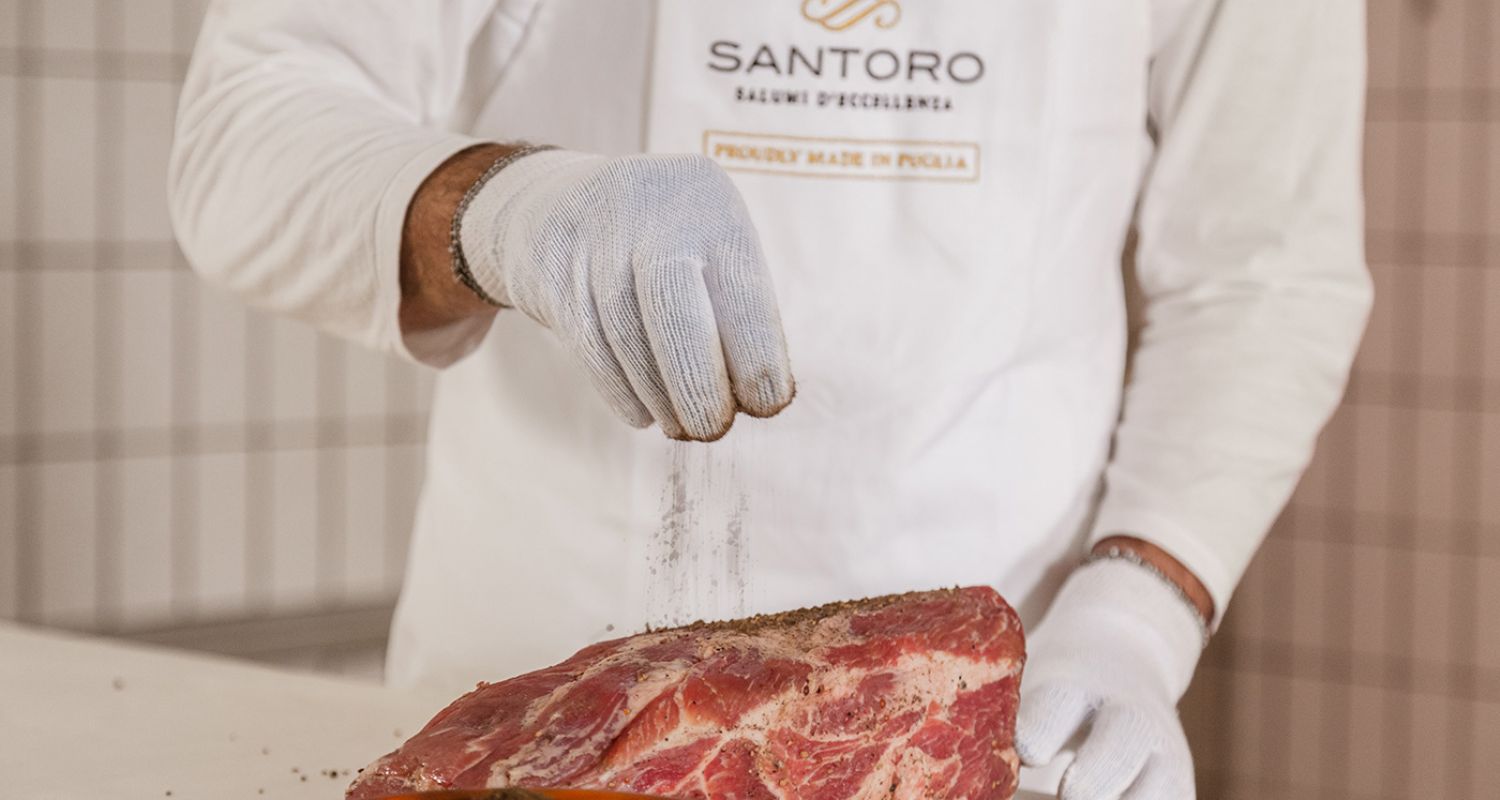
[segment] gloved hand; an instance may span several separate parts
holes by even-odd
[[[726,434],[737,410],[759,417],[775,415],[792,400],[794,389],[776,300],[757,236],[743,202],[727,175],[709,158],[691,155],[608,158],[558,150],[526,154],[490,173],[468,196],[455,221],[461,262],[473,278],[469,285],[500,305],[516,307],[558,336],[618,416],[640,428],[656,421],[669,438],[711,441]]]
[[[1138,565],[1121,559],[1105,559],[1082,566],[1071,575],[1053,605],[1028,642],[1028,658],[1017,722],[1016,747],[1023,764],[1044,767],[1085,725],[1089,727],[1072,763],[1063,774],[1060,797],[1064,800],[1191,800],[1195,795],[1192,759],[1175,707],[1189,683],[1202,648],[1203,631],[1195,610],[1160,577]]]

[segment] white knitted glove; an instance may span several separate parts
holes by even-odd
[[[470,195],[456,222],[460,251],[475,288],[499,305],[516,307],[560,337],[617,415],[639,428],[656,421],[669,438],[710,441],[726,434],[737,410],[759,417],[775,415],[791,401],[794,390],[778,309],[757,236],[743,201],[727,176],[712,160],[696,155],[602,157],[557,150],[527,154],[492,172]]]
[[[1188,685],[1202,648],[1203,634],[1195,611],[1157,575],[1127,560],[1105,559],[1082,566],[1071,575],[1048,613],[1028,642],[1028,657],[1017,724],[1016,748],[1023,763],[1034,768],[1048,764],[1083,727],[1089,727],[1073,762],[1063,774],[1060,797],[1066,800],[1192,800],[1195,794],[1192,758],[1175,707]]]

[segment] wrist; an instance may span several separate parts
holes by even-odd
[[[1185,599],[1198,613],[1206,626],[1212,626],[1215,612],[1214,602],[1207,588],[1194,573],[1164,549],[1147,541],[1132,536],[1117,535],[1103,538],[1090,550],[1090,558],[1107,557],[1112,552],[1124,552],[1150,566],[1164,579],[1175,585]]]
[[[536,259],[541,230],[548,219],[548,213],[568,187],[577,183],[579,174],[601,161],[602,157],[548,147],[528,146],[514,149],[499,158],[474,181],[455,210],[450,235],[454,271],[459,280],[485,302],[497,306],[513,306],[512,287],[507,273],[518,263]]]
[[[493,312],[494,308],[459,282],[453,272],[450,248],[450,230],[457,208],[466,191],[489,166],[514,148],[498,144],[481,144],[459,152],[440,165],[420,185],[409,204],[403,222],[400,252],[400,295],[399,322],[403,333],[408,334],[440,328],[468,318]]]
[[[1191,679],[1204,645],[1202,621],[1174,588],[1151,571],[1135,563],[1120,559],[1102,559],[1080,565],[1065,583],[1032,640],[1038,653],[1053,649],[1079,653],[1091,653],[1107,662],[1098,666],[1107,671],[1132,671],[1125,662],[1140,661],[1172,703],[1181,697]]]

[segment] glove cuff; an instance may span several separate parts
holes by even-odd
[[[450,245],[456,277],[482,298],[496,306],[513,306],[504,268],[510,261],[527,258],[544,210],[551,198],[570,182],[567,177],[574,167],[602,160],[601,157],[562,150],[547,146],[523,146],[499,159],[469,188],[454,214]]]
[[[1185,590],[1158,567],[1133,550],[1116,546],[1112,546],[1105,550],[1093,552],[1081,562],[1085,565],[1095,562],[1114,559],[1128,562],[1150,573],[1157,578],[1171,591],[1193,612],[1193,618],[1198,628],[1202,647],[1206,648],[1211,636],[1209,622],[1202,616],[1201,612]]]
[[[1098,619],[1109,630],[1135,641],[1144,655],[1153,662],[1166,690],[1174,702],[1182,696],[1190,682],[1205,643],[1202,618],[1177,587],[1158,572],[1128,560],[1107,558],[1086,563],[1074,571],[1062,588],[1048,613],[1048,628],[1070,625],[1073,620]]]

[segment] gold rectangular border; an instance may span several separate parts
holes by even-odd
[[[727,171],[816,179],[834,179],[872,181],[955,183],[978,183],[982,175],[982,149],[980,143],[971,141],[908,139],[866,139],[851,137],[830,137],[759,133],[713,129],[705,129],[702,136],[702,153],[710,159],[709,138],[716,135],[764,140],[867,145],[895,145],[899,146],[930,145],[972,149],[974,160],[973,176],[957,177],[870,175],[854,175],[830,173],[812,174],[795,170],[719,165]]]

